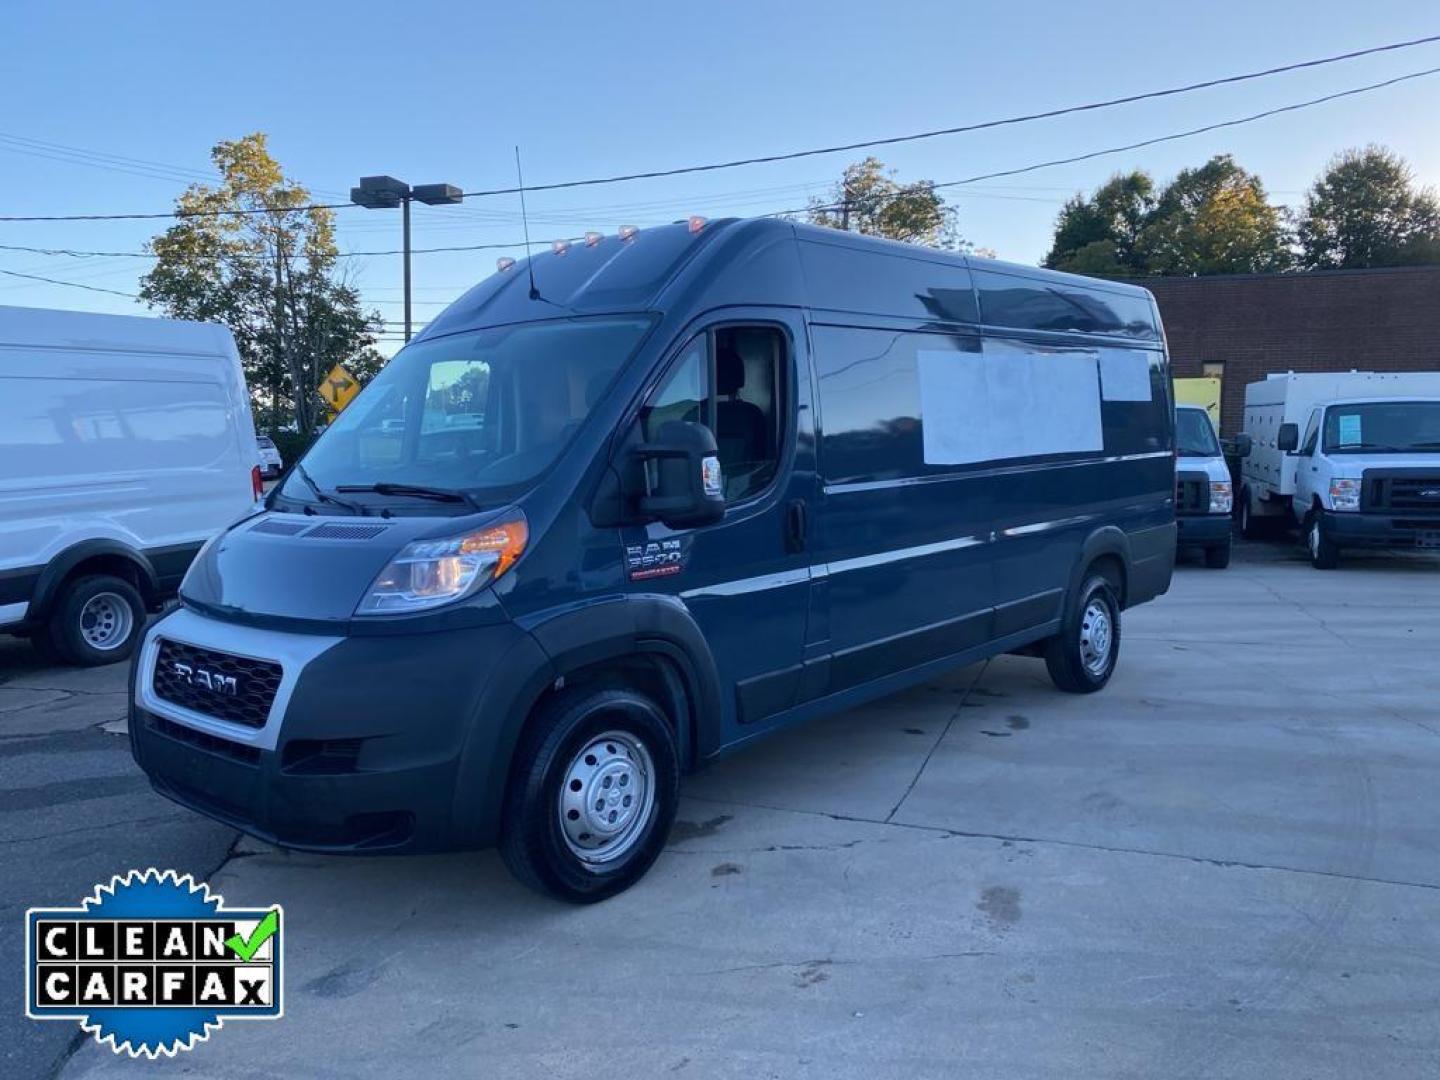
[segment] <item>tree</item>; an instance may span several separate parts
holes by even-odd
[[[1240,167],[1231,156],[1223,153],[1197,168],[1183,170],[1167,185],[1148,214],[1136,247],[1148,273],[1173,276],[1279,272],[1290,267],[1289,238],[1283,211],[1269,203],[1259,177]]]
[[[1153,179],[1138,169],[1127,174],[1116,174],[1089,197],[1077,194],[1067,201],[1058,217],[1052,247],[1042,263],[1047,267],[1100,276],[1130,276],[1145,272],[1137,247],[1140,233],[1154,204]]]
[[[1289,267],[1291,260],[1285,211],[1269,203],[1259,178],[1239,166],[1230,155],[1218,155],[1201,167],[1183,170],[1157,194],[1153,179],[1142,170],[1114,176],[1090,196],[1076,195],[1066,202],[1057,219],[1054,240],[1043,264],[1048,267],[1097,276],[1191,275],[1280,271]]]
[[[1416,187],[1407,161],[1387,148],[1371,145],[1362,150],[1351,149],[1334,157],[1308,193],[1297,227],[1302,263],[1306,269],[1351,268],[1403,265],[1440,261],[1440,205],[1431,189]]]
[[[170,317],[221,322],[234,334],[261,427],[276,429],[292,420],[302,436],[312,433],[323,406],[315,389],[334,363],[343,362],[363,383],[385,362],[373,347],[382,323],[378,312],[362,312],[358,291],[336,269],[333,212],[322,209],[295,210],[312,202],[308,190],[288,179],[269,152],[262,132],[216,144],[210,155],[221,177],[217,186],[194,184],[176,200],[177,221],[148,244],[158,261],[141,282],[141,298]]]
[[[873,156],[847,167],[840,181],[826,199],[812,199],[807,215],[811,224],[940,248],[956,249],[965,246],[959,235],[955,212],[935,191],[932,182],[924,181],[903,185],[893,179],[895,173]]]

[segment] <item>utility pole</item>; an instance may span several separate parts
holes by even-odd
[[[412,200],[429,205],[446,205],[462,203],[464,195],[461,189],[451,184],[432,184],[411,186],[390,176],[383,175],[362,178],[358,187],[351,188],[350,195],[352,203],[372,209],[401,207],[402,211],[402,230],[404,330],[404,342],[409,343],[412,334],[411,241],[410,208]]]

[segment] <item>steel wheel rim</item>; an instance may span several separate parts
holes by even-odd
[[[1083,612],[1080,625],[1080,650],[1082,663],[1088,673],[1097,676],[1103,674],[1109,663],[1114,637],[1113,623],[1108,606],[1097,598],[1090,600]]]
[[[655,772],[652,757],[642,741],[627,732],[610,731],[586,742],[564,771],[558,802],[560,832],[569,850],[589,868],[598,869],[622,858],[638,844],[655,806]]]
[[[134,624],[134,615],[128,603],[118,594],[111,592],[101,592],[90,598],[82,608],[79,617],[81,636],[89,646],[100,651],[110,651],[122,646],[129,636]]]
[[[1318,559],[1320,551],[1320,526],[1318,521],[1312,523],[1309,534],[1309,547],[1312,558]]]

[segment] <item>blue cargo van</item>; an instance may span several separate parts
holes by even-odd
[[[1167,357],[1155,303],[1145,290],[771,220],[693,221],[555,248],[499,270],[444,311],[383,370],[256,510],[208,544],[182,584],[182,606],[150,628],[136,659],[130,729],[135,757],[161,794],[278,845],[343,853],[499,845],[508,866],[531,887],[572,902],[597,901],[634,883],[657,858],[675,814],[680,774],[779,728],[841,710],[1001,652],[1041,657],[1062,691],[1101,689],[1117,664],[1122,611],[1167,590],[1176,549],[1174,425]]]

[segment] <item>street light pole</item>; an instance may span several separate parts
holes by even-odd
[[[408,344],[412,335],[411,236],[410,209],[412,200],[431,205],[444,205],[459,204],[464,200],[461,188],[448,184],[432,184],[411,186],[392,177],[383,175],[362,178],[359,186],[351,189],[350,195],[352,203],[372,209],[401,207],[402,213],[402,244],[403,266],[404,341]]]

